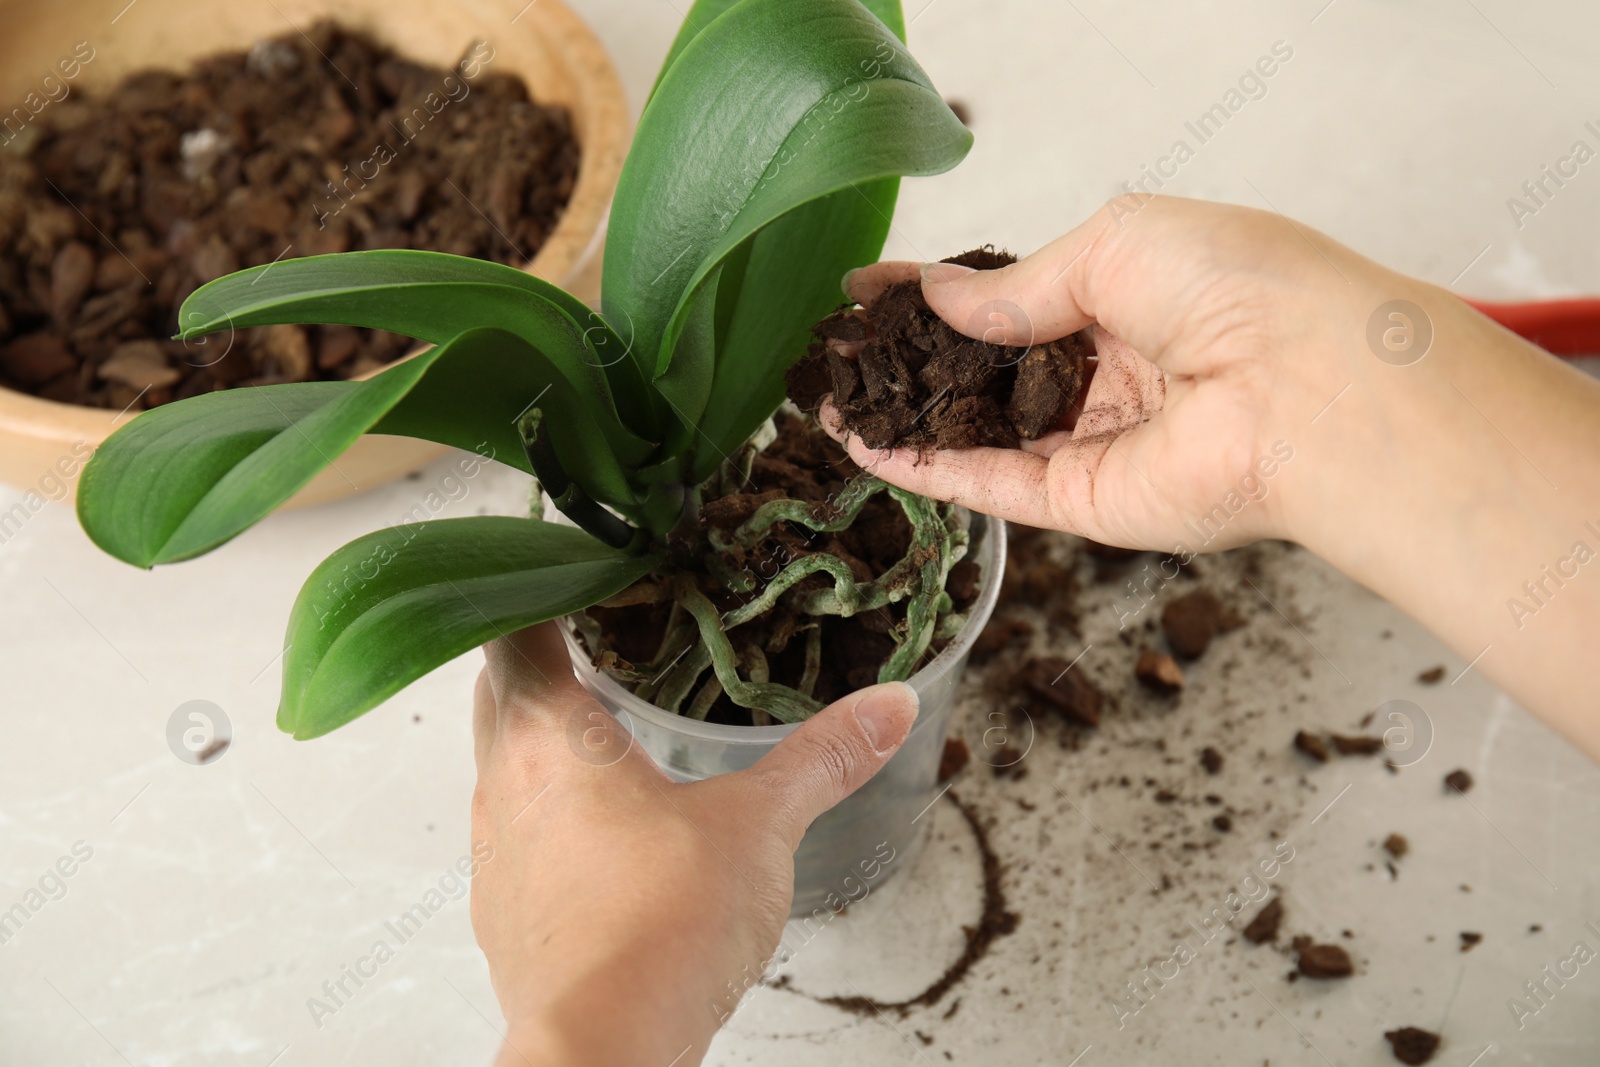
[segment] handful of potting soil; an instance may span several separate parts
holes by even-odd
[[[891,285],[869,308],[842,308],[813,328],[817,340],[787,374],[788,395],[796,405],[813,414],[830,394],[845,428],[874,450],[906,446],[926,450],[1016,446],[1024,439],[1036,439],[1057,428],[1077,401],[1084,385],[1088,345],[1079,333],[1043,344],[1020,347],[985,343],[957,331],[937,316],[924,301],[919,281]],[[944,261],[978,269],[994,269],[1015,262],[1015,256],[984,247]]]

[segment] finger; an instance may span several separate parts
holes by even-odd
[[[487,674],[500,720],[524,718],[544,701],[554,697],[568,697],[580,692],[557,621],[550,621],[493,640],[484,646]]]
[[[908,491],[957,504],[981,513],[1034,526],[1051,526],[1046,482],[1050,459],[1019,450],[986,447],[922,453],[910,448],[874,451],[853,435],[846,439],[834,433],[837,426],[823,422],[828,432],[844,443],[852,459],[866,471]]]
[[[902,261],[886,261],[847,272],[842,281],[842,287],[848,299],[863,306],[870,306],[889,286],[919,280],[922,264]]]
[[[750,769],[727,777],[726,788],[751,789],[777,812],[778,830],[796,848],[810,822],[858,789],[888,761],[908,736],[918,713],[918,695],[908,684],[896,682],[872,686],[845,697],[812,716]]]
[[[1087,283],[1095,264],[1095,252],[1105,232],[1104,212],[1100,212],[1074,230],[1014,264],[982,272],[952,264],[927,264],[921,271],[923,294],[931,309],[955,329],[976,339],[1012,345],[1027,345],[1055,340],[1088,326],[1096,318]]]

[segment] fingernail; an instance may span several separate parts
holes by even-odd
[[[854,276],[858,273],[861,268],[853,268],[845,272],[842,276],[840,282],[840,288],[842,293],[848,298],[851,293],[851,283]]]
[[[921,268],[921,275],[924,282],[931,284],[943,284],[957,280],[974,272],[973,268],[958,264],[950,263],[928,263]]]
[[[910,732],[919,708],[919,701],[915,690],[902,681],[877,685],[864,691],[853,710],[858,722],[878,755],[884,755],[899,746]]]

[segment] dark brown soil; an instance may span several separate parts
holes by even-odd
[[[938,771],[938,781],[943,782],[950,781],[963,771],[971,759],[970,748],[964,739],[957,737],[950,737],[945,740]]]
[[[1344,756],[1357,755],[1374,755],[1382,751],[1384,747],[1383,739],[1379,737],[1358,735],[1354,736],[1330,734],[1329,739],[1339,754]]]
[[[1274,896],[1241,932],[1244,939],[1254,944],[1260,944],[1276,940],[1284,914],[1284,908],[1281,898]]]
[[[543,244],[563,211],[577,177],[579,150],[566,109],[532,102],[521,80],[496,70],[492,47],[480,44],[451,71],[414,63],[326,22],[240,52],[209,57],[184,76],[150,70],[132,75],[104,98],[75,95],[55,104],[0,156],[0,385],[71,403],[138,410],[225,387],[295,381],[349,379],[379,368],[412,347],[402,336],[338,326],[258,328],[200,345],[171,342],[181,301],[199,285],[239,269],[294,257],[361,249],[420,248],[521,264]]]
[[[1318,762],[1327,762],[1330,757],[1330,750],[1326,741],[1320,736],[1302,730],[1296,732],[1293,741],[1294,748]]]
[[[965,803],[951,791],[948,795],[966,820],[973,833],[982,858],[984,893],[983,908],[976,926],[962,926],[966,943],[963,952],[934,983],[917,996],[896,1002],[882,1002],[863,996],[816,998],[819,1002],[859,1015],[874,1017],[890,1009],[903,1016],[912,1008],[935,1006],[987,954],[995,941],[1014,932],[1020,920],[1017,914],[1009,910],[1003,884],[1004,869],[974,808]]]
[[[1219,774],[1224,765],[1224,758],[1221,752],[1212,746],[1207,746],[1200,752],[1200,762],[1208,774],[1213,775]]]
[[[1459,934],[1461,941],[1460,951],[1464,953],[1469,951],[1482,941],[1484,935],[1480,932],[1462,931]]]
[[[1436,684],[1443,679],[1445,672],[1444,666],[1440,665],[1420,672],[1417,678],[1418,682],[1425,685],[1432,685]]]
[[[1385,1032],[1384,1037],[1389,1041],[1394,1058],[1401,1063],[1416,1067],[1431,1061],[1440,1044],[1441,1038],[1438,1034],[1410,1026]]]
[[[1001,616],[992,618],[984,630],[975,641],[971,657],[975,664],[985,662],[1017,641],[1034,633],[1034,626],[1025,620],[1012,617]]]
[[[1204,654],[1211,642],[1217,635],[1238,628],[1244,621],[1237,613],[1226,607],[1214,593],[1205,589],[1200,589],[1172,601],[1163,610],[1161,621],[1162,631],[1175,653],[1187,659],[1194,659]]]
[[[1043,657],[1030,660],[1023,668],[1022,683],[1028,693],[1044,702],[1047,708],[1053,710],[1074,725],[1091,728],[1099,726],[1105,701],[1104,695],[1079,671],[1070,670],[1071,661],[1055,657]]]
[[[1353,964],[1344,948],[1336,945],[1314,943],[1307,936],[1294,939],[1293,946],[1297,953],[1298,972],[1308,978],[1321,979],[1347,978],[1353,974]]]
[[[1463,794],[1471,790],[1474,784],[1474,780],[1470,773],[1464,769],[1457,769],[1446,775],[1442,781],[1448,790]]]
[[[779,414],[777,440],[754,458],[747,491],[703,502],[700,517],[702,527],[734,528],[768,501],[785,498],[820,504],[830,501],[860,469],[811,419]],[[770,579],[795,560],[823,550],[846,562],[860,582],[877,578],[905,556],[911,544],[911,525],[898,503],[885,492],[871,497],[849,529],[821,535],[796,524],[780,524],[756,547],[723,554],[731,571]],[[825,704],[877,682],[879,669],[896,648],[889,629],[905,621],[905,602],[850,617],[821,616],[821,670],[812,695]],[[590,607],[585,613],[599,623],[607,650],[620,658],[609,665],[624,667],[653,660],[665,633],[671,603],[648,595],[659,579],[650,576],[634,587],[641,604]],[[758,646],[767,660],[771,681],[798,688],[805,665],[805,627],[817,619],[797,614],[781,600],[773,610],[733,631],[736,648]],[[968,607],[978,590],[971,571],[953,567],[945,587],[958,611]],[[710,575],[698,575],[701,589],[721,611],[734,609],[754,595],[734,593]],[[751,713],[723,696],[710,709],[706,721],[750,726]],[[818,573],[799,583],[797,591],[831,587],[832,579]],[[930,659],[944,643],[936,640],[926,656]]]
[[[1016,447],[1022,439],[1036,439],[1060,427],[1077,400],[1085,382],[1089,346],[1082,334],[1028,347],[993,345],[967,337],[933,314],[923,298],[920,281],[892,285],[866,310],[842,309],[813,328],[818,340],[788,374],[789,397],[804,410],[815,411],[830,394],[846,429],[872,448],[961,449],[981,446]],[[993,269],[1015,262],[1015,256],[986,247],[945,260],[979,269]],[[839,354],[829,343],[864,344],[855,358]]]
[[[1391,833],[1385,839],[1382,844],[1383,849],[1396,859],[1404,857],[1409,852],[1409,842],[1404,836],[1397,833]]]
[[[1146,649],[1140,653],[1134,668],[1136,678],[1149,689],[1165,694],[1173,694],[1183,689],[1185,681],[1181,668],[1171,656]]]

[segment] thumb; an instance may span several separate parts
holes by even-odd
[[[1089,221],[1014,264],[991,270],[976,271],[955,264],[927,263],[921,270],[923,296],[931,309],[958,332],[992,344],[1026,346],[1053,341],[1084,328],[1095,319],[1094,309],[1089,306],[1087,281],[1103,231],[1103,212],[1098,212]]]
[[[810,718],[752,767],[731,777],[754,789],[778,816],[781,831],[794,848],[812,821],[862,786],[894,755],[908,735],[917,716],[919,703],[916,691],[903,682],[874,685],[838,700]]]

